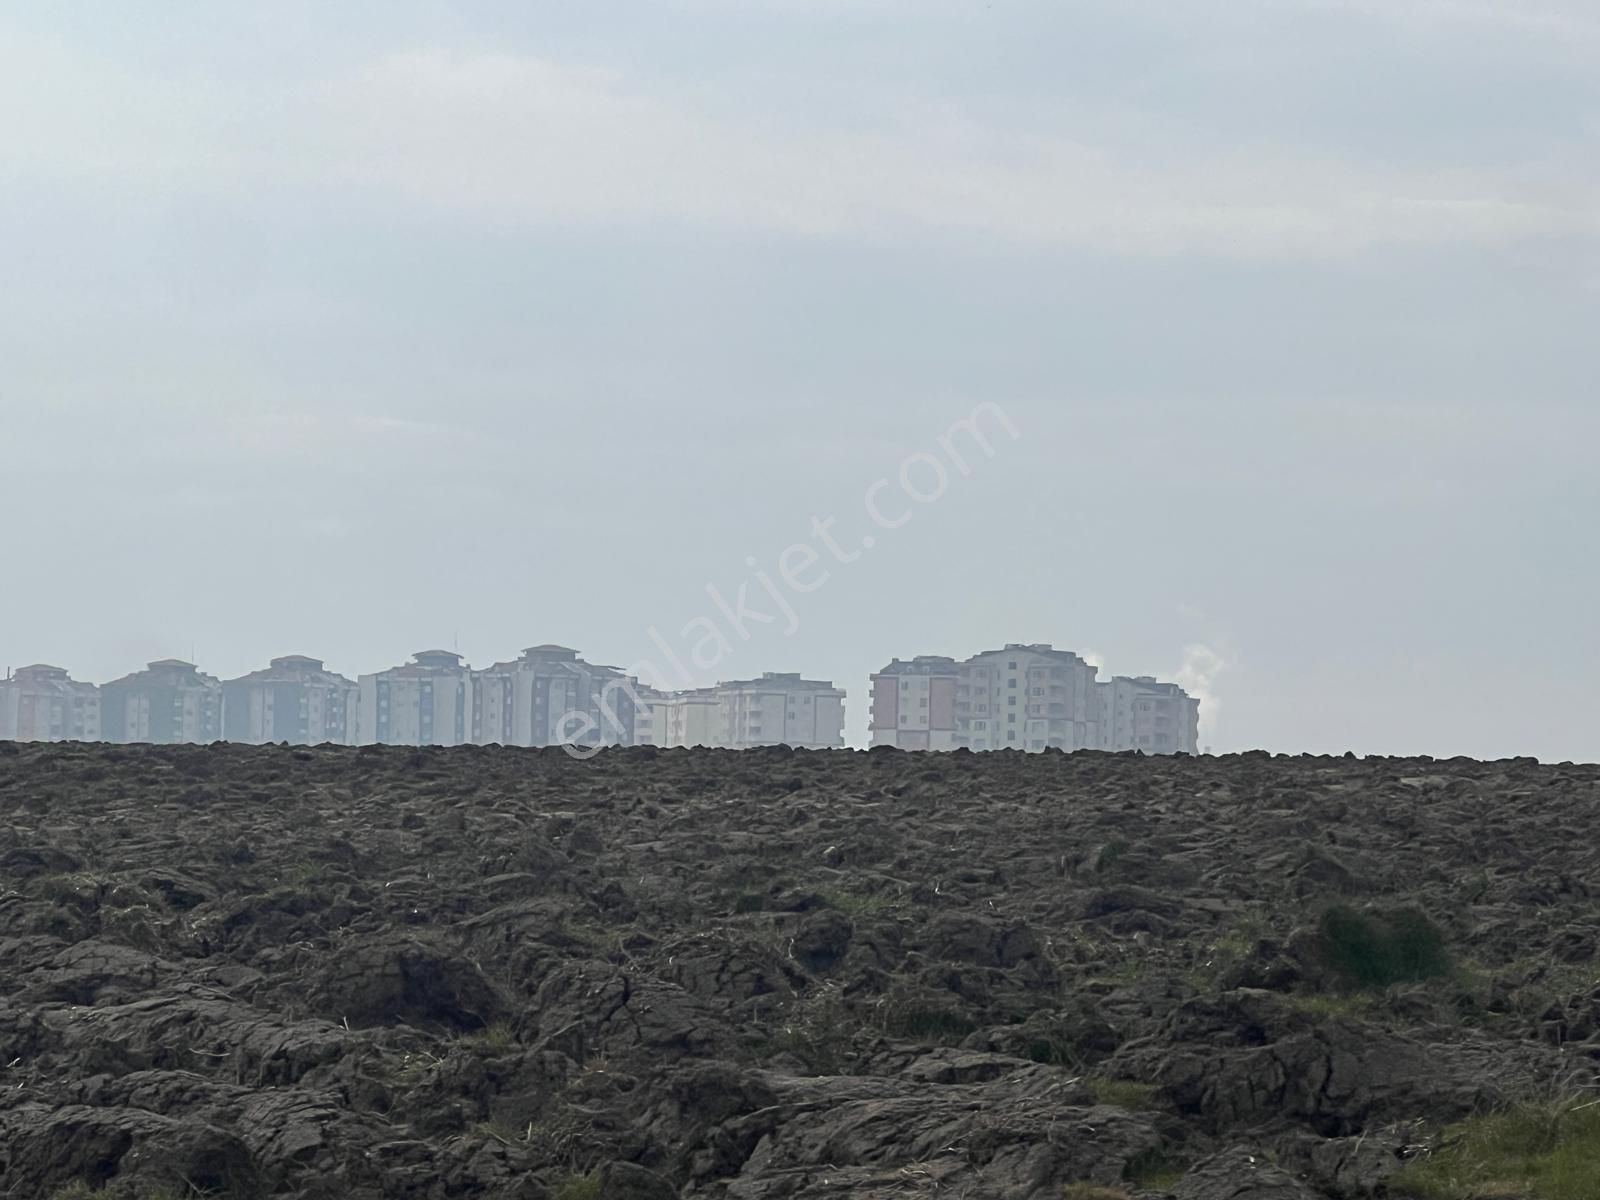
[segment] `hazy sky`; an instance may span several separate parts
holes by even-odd
[[[1600,758],[1600,561],[1600,12],[1591,0],[681,0],[653,3],[192,3],[11,6],[0,17],[0,500],[5,512],[0,665],[46,660],[98,681],[175,654],[226,678],[285,653],[313,653],[353,676],[441,644],[484,664],[548,640],[621,665],[663,658],[648,630],[685,654],[687,622],[722,619],[706,585],[728,596],[799,542],[822,552],[787,619],[752,627],[707,679],[795,669],[848,687],[853,740],[865,738],[867,674],[890,659],[1040,640],[1091,652],[1112,671],[1184,676],[1215,696],[1205,737],[1214,747]],[[1014,424],[929,503],[906,501],[897,472],[985,402]],[[880,477],[879,509],[909,523],[872,532],[863,496]],[[936,469],[920,458],[907,478],[931,495]],[[819,517],[849,555],[842,563],[812,531]]]

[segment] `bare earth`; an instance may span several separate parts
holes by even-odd
[[[1181,1200],[1297,1200],[1385,1195],[1385,1181],[1444,1126],[1488,1106],[1590,1081],[1600,1055],[1600,768],[1507,761],[1077,755],[614,751],[582,763],[560,751],[0,745],[0,1197],[165,1196],[670,1200],[920,1196],[1059,1200],[1071,1183]],[[1420,909],[1444,932],[1453,972],[1360,992],[1343,987],[1318,952],[1318,917],[1336,904]]]

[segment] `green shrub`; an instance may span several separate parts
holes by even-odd
[[[1450,974],[1453,965],[1442,933],[1423,913],[1412,907],[1383,913],[1358,911],[1340,904],[1325,912],[1319,924],[1319,949],[1325,965],[1347,985],[1364,988],[1378,988]]]
[[[1591,1200],[1600,1195],[1600,1104],[1570,1102],[1521,1105],[1503,1112],[1474,1118],[1445,1131],[1433,1153],[1408,1165],[1390,1181],[1390,1194],[1424,1200],[1482,1200],[1510,1196],[1525,1196],[1532,1200]]]

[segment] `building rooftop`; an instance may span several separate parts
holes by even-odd
[[[431,667],[459,667],[462,662],[462,656],[455,652],[436,649],[416,652],[412,655],[416,665]]]
[[[327,671],[322,660],[294,655],[273,658],[268,667],[225,682],[230,685],[257,683],[301,683],[315,681],[336,683],[353,686],[351,681],[336,673]]]
[[[145,669],[112,681],[104,687],[135,686],[175,678],[188,682],[214,684],[218,682],[214,677],[199,671],[194,664],[175,659],[164,659],[150,662]]]
[[[879,675],[928,674],[942,673],[955,674],[959,672],[959,664],[952,657],[932,655],[920,655],[908,661],[893,658],[890,664],[879,671]]]
[[[760,678],[752,679],[719,681],[717,688],[756,688],[765,685],[782,685],[811,690],[837,690],[831,681],[808,680],[795,673],[764,672]]]

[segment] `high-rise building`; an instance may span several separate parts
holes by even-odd
[[[968,746],[973,749],[1010,749],[1036,751],[1052,748],[1070,751],[1098,746],[1099,709],[1094,691],[1096,669],[1074,652],[1054,649],[1051,645],[1012,643],[999,650],[981,652],[964,662],[963,687],[958,688],[957,711],[970,719]]]
[[[412,663],[359,677],[358,743],[365,744],[457,746],[472,741],[473,673],[458,654],[440,649],[415,653]]]
[[[964,678],[963,666],[952,658],[941,656],[918,656],[908,662],[896,659],[872,678],[870,713],[871,744],[918,750],[950,750],[967,744],[968,732],[958,715],[957,705]]]
[[[1097,668],[1075,653],[1044,644],[1013,643],[960,661],[940,656],[920,656],[909,661],[895,660],[872,677],[871,744],[913,749],[1023,750],[1142,749],[1150,753],[1195,752],[1198,702],[1186,696],[1180,687],[1146,678],[1097,683]]]
[[[65,669],[41,664],[21,668],[0,682],[0,740],[29,741],[94,741],[100,738],[100,709],[99,690],[95,685],[73,681]]]
[[[1111,750],[1140,750],[1151,754],[1198,753],[1198,700],[1187,695],[1179,685],[1146,676],[1133,677],[1117,676],[1107,682],[1096,684],[1100,707],[1101,748]]]
[[[328,743],[352,744],[357,736],[358,684],[325,668],[321,660],[300,656],[286,656],[272,659],[268,668],[223,683],[223,737],[229,741],[256,744],[283,742],[300,745]]]
[[[107,741],[122,743],[150,742],[159,744],[210,743],[222,738],[221,711],[222,706],[221,683],[214,677],[200,672],[195,665],[180,660],[170,659],[151,662],[146,669],[106,684],[101,689],[101,735]]]
[[[826,749],[843,747],[844,691],[825,681],[803,679],[798,673],[767,673],[756,679],[724,681],[712,687],[663,695],[656,703],[655,723],[662,746],[704,745],[736,749],[783,744],[797,748]]]
[[[651,733],[653,691],[615,667],[588,663],[572,648],[550,644],[527,648],[517,660],[499,663],[474,674],[471,739],[481,744],[536,746],[567,744],[590,746],[637,744]]]

